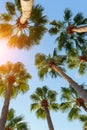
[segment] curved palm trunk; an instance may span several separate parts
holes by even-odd
[[[27,21],[28,18],[29,20],[31,13],[34,0],[20,0],[22,12],[22,16],[20,18],[20,23],[23,24]]]
[[[83,32],[87,32],[87,26],[84,26],[80,27],[76,27],[72,29],[73,32],[82,33]]]
[[[68,81],[68,82],[71,86],[73,89],[74,87],[74,89],[82,98],[86,103],[87,101],[87,91],[86,91],[72,79],[66,74],[64,73],[60,67],[57,67],[54,63],[51,67],[54,71],[58,72],[64,79]]]
[[[5,129],[5,125],[7,118],[8,111],[9,107],[10,97],[12,90],[12,85],[9,85],[7,90],[5,98],[4,103],[1,114],[0,123],[0,130],[4,130]]]
[[[48,124],[49,130],[54,130],[54,129],[50,115],[48,108],[45,108],[46,116]]]

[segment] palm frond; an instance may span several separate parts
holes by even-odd
[[[31,104],[30,110],[33,111],[39,108],[41,106],[37,103],[32,103],[34,104]]]
[[[50,109],[56,112],[57,112],[59,108],[59,104],[57,103],[51,103],[50,105]]]
[[[68,114],[68,119],[71,121],[75,119],[78,119],[80,114],[80,109],[79,108],[75,108],[73,107]]]
[[[40,118],[45,119],[46,117],[45,111],[43,109],[39,108],[36,112],[37,118]]]
[[[0,24],[0,38],[9,38],[9,36],[11,36],[13,32],[13,26],[10,24]]]
[[[64,20],[66,21],[70,21],[71,17],[72,17],[72,13],[70,9],[66,8],[64,12]]]
[[[64,102],[60,104],[59,109],[63,112],[67,112],[71,107],[71,103],[69,102]]]

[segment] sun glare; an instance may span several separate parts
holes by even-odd
[[[8,46],[6,44],[6,40],[0,40],[0,65],[5,63],[5,62],[9,60],[9,56],[10,52],[9,50],[10,50]]]

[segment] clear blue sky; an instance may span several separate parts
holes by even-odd
[[[34,92],[37,87],[42,87],[43,85],[47,85],[50,89],[55,90],[59,93],[60,93],[60,87],[62,86],[66,86],[68,85],[66,81],[62,80],[61,78],[53,79],[49,77],[44,79],[44,81],[40,81],[37,75],[37,70],[34,65],[34,57],[37,52],[42,52],[47,54],[52,53],[52,51],[56,45],[54,42],[55,41],[54,37],[52,37],[47,34],[46,34],[41,41],[39,46],[36,46],[31,49],[32,50],[26,51],[27,50],[10,49],[6,46],[6,42],[8,41],[0,41],[0,60],[0,64],[4,64],[8,61],[17,62],[19,61],[23,63],[32,76],[32,80],[30,82],[29,80],[30,88],[29,92],[26,93],[28,94],[23,95],[19,95],[18,97],[11,101],[10,105],[10,109],[12,106],[16,111],[16,115],[24,115],[25,120],[28,122],[31,128],[31,130],[48,130],[47,122],[43,120],[37,119],[35,114],[33,111],[31,114],[30,110],[30,106],[31,100],[30,102],[29,96]],[[48,17],[50,21],[55,19],[60,20],[63,18],[63,13],[65,9],[65,8],[69,8],[72,10],[73,14],[76,14],[78,12],[82,12],[86,18],[87,16],[87,1],[85,0],[84,1],[80,0],[79,1],[73,0],[52,0],[54,1],[48,0],[50,1],[42,0],[35,0],[35,4],[41,4],[44,8],[44,14]],[[77,121],[69,122],[67,118],[67,114],[62,113],[58,112],[57,113],[51,112],[51,115],[55,130],[82,130],[82,125],[81,123]],[[82,77],[79,76],[77,71],[71,71],[73,72],[68,71],[67,73],[69,73],[71,77],[73,77],[79,84],[85,82],[87,85],[87,81],[85,77],[86,76]],[[4,3],[8,0],[2,0],[4,1],[0,1],[0,12],[4,12]],[[0,111],[3,104],[3,100],[4,99],[0,98]],[[2,51],[1,52],[2,48],[4,48],[4,51]],[[59,101],[59,96],[58,99]],[[12,1],[14,0],[10,0]]]

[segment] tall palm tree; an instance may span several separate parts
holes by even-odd
[[[46,56],[46,55],[41,53],[37,53],[35,57],[35,64],[38,70],[38,74],[40,78],[42,78],[49,73],[50,74],[52,75],[50,76],[56,76],[56,78],[58,74],[63,77],[67,82],[68,80],[68,82],[72,88],[76,89],[75,90],[81,97],[86,103],[87,101],[87,90],[83,89],[81,85],[79,85],[70,77],[65,73],[61,67],[66,59],[66,57],[64,56],[58,56],[58,55],[57,53],[53,53],[53,56],[49,55],[50,56]]]
[[[6,13],[2,13],[0,16],[0,38],[7,38],[8,40],[8,45],[11,47],[16,47],[20,49],[24,48],[27,49],[28,49],[35,45],[38,45],[43,35],[46,31],[46,29],[45,24],[47,23],[47,19],[45,15],[43,15],[43,11],[44,11],[43,7],[39,5],[33,6],[33,8],[31,3],[31,7],[30,5],[28,9],[30,9],[32,7],[32,12],[30,12],[29,17],[29,19],[25,20],[27,18],[24,18],[26,15],[25,16],[26,10],[25,13],[23,7],[21,8],[22,5],[21,5],[20,0],[16,0],[13,2],[6,2],[5,6],[6,8]],[[23,0],[21,0],[22,3],[23,1],[26,5],[28,3]],[[24,21],[22,20],[26,21],[24,23],[21,23],[20,20],[20,18],[22,22]],[[31,1],[27,1],[29,2],[33,3],[33,0],[29,0]],[[25,5],[24,8],[26,7]]]
[[[16,129],[17,130],[24,130],[22,129],[26,130],[29,130],[26,122],[23,121],[24,117],[20,115],[21,116],[16,116],[15,113],[14,109],[12,107],[8,112],[7,119],[5,127],[5,130],[9,130],[8,129],[12,130]]]
[[[56,37],[57,35],[56,40],[58,44],[58,49],[60,50],[65,49],[66,52],[70,52],[74,50],[73,49],[77,51],[78,55],[83,55],[85,50],[86,54],[87,54],[87,46],[86,33],[73,33],[73,31],[68,28],[72,28],[71,29],[75,26],[76,28],[76,26],[83,25],[87,24],[87,18],[84,18],[83,14],[82,13],[78,13],[74,16],[73,17],[72,12],[71,10],[67,8],[66,10],[65,8],[63,20],[59,21],[61,20],[54,20],[50,23],[51,27],[49,30],[49,33],[52,35],[56,35]],[[69,34],[71,33],[72,35]]]
[[[49,130],[54,130],[54,127],[51,119],[50,112],[49,112],[51,109],[55,111],[59,110],[58,109],[58,103],[54,103],[56,102],[56,98],[57,94],[56,91],[50,90],[46,87],[48,86],[43,86],[42,88],[38,87],[35,92],[35,93],[30,96],[31,100],[32,98],[33,103],[31,105],[31,111],[34,110],[36,114],[37,117],[40,118],[44,119],[45,117],[47,119]]]
[[[10,99],[17,96],[20,93],[24,93],[28,91],[29,89],[28,81],[31,77],[31,76],[26,70],[24,67],[24,65],[20,62],[18,62],[14,64],[10,62],[6,62],[8,63],[5,65],[1,65],[0,68],[0,95],[4,97],[5,97],[4,103],[1,114],[0,121],[0,130],[4,130],[7,117],[7,115],[9,107]]]
[[[62,87],[61,90],[61,102],[60,107],[59,107],[62,112],[68,112],[68,119],[70,120],[79,119],[80,114],[81,112],[81,108],[83,108],[86,112],[87,110],[86,104],[85,104],[83,99],[80,97],[79,96],[75,90],[70,86],[69,88]]]

